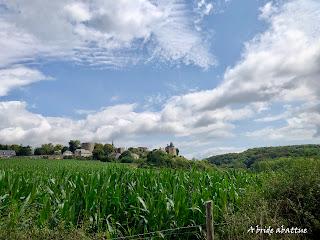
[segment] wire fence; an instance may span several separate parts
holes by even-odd
[[[203,225],[196,225],[183,227],[175,228],[168,229],[151,232],[138,234],[129,236],[127,236],[112,238],[109,240],[139,240],[158,236],[163,238],[166,236],[175,235],[185,235],[199,233],[203,230],[206,225],[202,224]],[[217,226],[221,226],[230,224],[231,223],[224,222],[222,223],[215,223],[212,225]],[[192,231],[183,231],[185,230],[189,230],[191,229],[195,229]]]
[[[142,239],[149,238],[155,236],[163,237],[169,235],[173,235],[173,234],[177,235],[186,234],[195,233],[196,230],[187,232],[183,231],[184,232],[180,232],[178,231],[185,230],[196,229],[200,229],[205,225],[193,225],[195,226],[190,226],[175,228],[168,229],[157,231],[139,234],[128,236],[113,238],[109,240],[124,240],[131,239],[129,240]]]
[[[125,236],[113,238],[109,239],[112,240],[137,240],[146,239],[154,237],[164,238],[168,236],[172,236],[176,237],[178,235],[183,235],[192,234],[196,236],[200,236],[198,237],[203,239],[204,237],[208,240],[214,240],[214,226],[223,226],[232,224],[229,222],[214,223],[213,218],[213,214],[212,201],[207,201],[206,203],[205,201],[206,211],[206,224],[198,225],[187,226],[183,227],[173,228],[157,231],[139,234],[129,236]]]

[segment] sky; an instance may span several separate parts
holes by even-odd
[[[112,141],[118,146],[146,146],[152,149],[162,147],[172,141],[179,149],[181,154],[189,158],[200,158],[228,152],[239,152],[251,147],[315,143],[320,141],[320,2],[316,0],[161,0],[28,0],[0,0],[0,143],[38,146],[44,143],[67,144],[70,139],[107,143]]]

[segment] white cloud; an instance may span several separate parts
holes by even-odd
[[[203,33],[197,31],[192,23],[192,17],[198,13],[190,12],[187,8],[185,1],[181,0],[124,0],[114,1],[96,0],[90,1],[58,0],[54,1],[48,0],[14,1],[4,0],[2,4],[7,8],[0,17],[0,47],[3,51],[0,57],[0,66],[9,62],[19,62],[25,58],[50,57],[58,57],[72,61],[85,62],[92,65],[111,66],[121,67],[130,63],[147,62],[153,59],[160,59],[174,64],[179,63],[192,64],[207,68],[214,64],[214,60],[204,39]]]
[[[14,67],[4,69],[0,69],[0,97],[5,95],[11,90],[18,87],[22,87],[38,81],[49,79],[49,78],[45,76],[40,72],[37,70],[25,67],[26,66],[12,66]]]
[[[79,22],[89,21],[91,18],[92,17],[89,9],[87,5],[81,2],[76,2],[68,4],[64,7],[64,9],[68,17],[70,16],[72,21]]]
[[[209,15],[213,10],[213,3],[209,1],[203,0],[198,0],[197,6],[198,12],[199,10],[202,14],[203,15]]]
[[[167,112],[163,111],[157,112],[151,112],[147,111],[141,112],[136,111],[137,106],[133,104],[121,105],[117,105],[105,108],[93,113],[88,113],[87,116],[80,120],[75,120],[59,117],[46,117],[29,111],[25,102],[14,101],[16,102],[0,102],[0,137],[2,141],[12,143],[12,142],[28,144],[39,144],[42,142],[57,142],[64,143],[73,138],[78,138],[84,141],[101,141],[105,142],[114,139],[119,140],[129,139],[133,140],[142,137],[148,139],[148,136],[164,135],[187,136],[197,136],[205,134],[209,138],[218,138],[229,137],[233,125],[224,121],[230,121],[227,116],[232,114],[230,110],[224,109],[216,113],[216,118],[205,119],[206,123],[196,125],[196,121],[205,116],[201,114],[198,118],[192,119],[187,113],[182,115],[178,118],[173,118],[166,116]],[[242,118],[244,113],[240,112],[236,112],[230,119],[235,119]],[[85,113],[81,111],[78,113]]]
[[[51,118],[27,112],[25,103],[17,102],[2,102],[0,114],[0,138],[12,142],[65,142],[71,138],[79,138],[83,140],[108,141],[115,139],[124,139],[131,142],[143,138],[148,142],[148,136],[168,136],[193,138],[209,144],[213,139],[228,138],[235,136],[234,130],[238,127],[236,122],[245,120],[249,121],[261,114],[269,114],[265,117],[258,117],[259,121],[269,122],[280,118],[283,122],[282,127],[270,126],[245,133],[247,137],[276,140],[296,140],[307,141],[319,135],[320,108],[318,103],[320,99],[319,89],[320,57],[320,2],[313,0],[300,1],[296,0],[277,6],[267,5],[262,12],[263,19],[268,22],[269,28],[246,44],[242,57],[238,63],[226,70],[223,82],[214,89],[195,92],[169,98],[163,105],[162,109],[158,111],[145,111],[139,112],[135,104],[116,105],[88,115],[80,120],[74,120],[63,118]],[[174,24],[185,23],[184,15],[178,11],[178,5],[170,5],[178,17],[174,23],[166,22],[169,26],[164,28],[162,24],[157,31],[152,31],[152,35],[158,33],[156,37],[159,42],[156,54],[160,54],[167,59],[180,60],[184,52],[188,52],[189,56],[184,56],[182,62],[191,63],[201,55],[197,55],[200,51],[193,50],[192,45],[200,39],[189,33],[189,29],[181,29]],[[163,49],[171,35],[175,30],[185,32],[187,37],[185,42],[186,46],[179,48],[180,40],[175,41],[167,48]],[[286,116],[275,116],[270,118],[274,105],[282,105],[291,104],[297,106],[293,109],[286,109]],[[149,38],[146,24],[137,35],[119,35],[122,42],[140,35]],[[100,24],[96,30],[90,27],[93,33],[101,34],[101,26],[108,27]],[[152,7],[166,15],[160,5]],[[179,6],[184,13],[184,4]],[[177,45],[177,49],[170,49]],[[122,31],[120,26],[117,31]]]

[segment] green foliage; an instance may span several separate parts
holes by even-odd
[[[213,169],[211,165],[206,161],[190,160],[187,159],[182,156],[175,156],[167,153],[161,150],[154,150],[150,152],[149,152],[147,156],[147,162],[146,160],[147,165],[143,163],[143,164],[140,165],[143,167],[148,167],[152,166],[159,167],[163,167],[177,169],[192,169],[194,168],[200,170],[204,170]]]
[[[263,173],[268,173],[265,178],[264,190],[265,197],[277,207],[279,214],[286,219],[289,225],[296,226],[301,225],[312,230],[312,233],[315,239],[320,235],[320,166],[320,158],[283,158],[270,161],[256,163],[254,167],[255,170]],[[270,174],[271,170],[273,174]]]
[[[123,163],[133,163],[134,161],[134,159],[131,152],[127,150],[128,151],[124,151],[119,157],[120,162]]]
[[[32,148],[29,146],[15,145],[17,144],[9,145],[4,145],[0,144],[0,150],[13,150],[15,151],[17,156],[28,156],[32,155]]]
[[[63,145],[59,144],[58,144],[54,146],[54,151],[60,151],[61,152],[64,147]]]
[[[107,162],[113,161],[112,154],[114,153],[114,149],[113,145],[109,144],[106,144],[104,145],[100,143],[96,143],[93,152],[93,159],[102,161],[103,162]]]
[[[254,177],[250,174],[232,172],[204,171],[176,171],[168,169],[143,169],[128,167],[123,164],[105,164],[100,162],[67,160],[59,161],[54,161],[22,159],[12,159],[8,160],[0,160],[0,199],[1,203],[0,214],[1,219],[0,230],[6,230],[12,232],[18,229],[23,232],[31,228],[42,229],[71,229],[79,228],[93,234],[103,233],[106,239],[178,227],[197,225],[205,223],[205,217],[204,200],[214,199],[215,222],[219,223],[222,219],[223,214],[228,207],[236,208],[246,187],[254,183]],[[198,235],[180,235],[172,239],[194,239],[203,234],[199,229]]]
[[[64,146],[61,151],[63,153],[68,150],[70,149],[66,146]]]
[[[64,149],[65,151],[66,147],[65,148],[61,145],[60,144],[54,145],[51,143],[47,143],[49,144],[44,144],[40,146],[42,147],[35,148],[34,153],[34,155],[52,155],[56,152],[64,152],[63,149]]]
[[[47,144],[42,144],[40,148],[36,148],[34,152],[35,155],[53,155],[55,150],[55,146],[51,143]]]
[[[93,159],[98,160],[99,160],[103,159],[105,155],[103,149],[99,148],[95,148],[92,153],[93,153]]]
[[[115,150],[113,145],[111,144],[105,144],[103,147],[103,148],[105,155],[109,156],[113,153],[114,153]]]
[[[69,150],[74,153],[76,149],[80,148],[80,141],[78,140],[70,140],[69,143]]]
[[[147,162],[154,165],[159,166],[170,167],[172,158],[172,156],[161,150],[154,150],[150,152],[149,152],[147,156]]]
[[[320,145],[313,145],[299,145],[289,146],[269,147],[257,148],[249,149],[243,152],[239,153],[232,153],[214,156],[207,158],[209,162],[218,166],[222,166],[238,168],[240,167],[249,168],[256,162],[270,159],[274,159],[284,157],[320,157]]]

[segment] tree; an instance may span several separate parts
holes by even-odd
[[[32,155],[32,148],[29,146],[21,146],[19,152],[15,154],[17,154],[19,156],[28,156]]]
[[[62,151],[63,147],[63,145],[59,144],[58,144],[54,146],[54,151]]]
[[[113,153],[114,153],[115,150],[113,145],[111,144],[105,144],[103,147],[105,155],[109,156]]]
[[[161,150],[154,150],[150,152],[149,152],[147,156],[147,162],[160,166],[171,166],[171,161],[173,157],[172,155],[166,153]]]
[[[76,149],[78,149],[80,146],[80,141],[78,140],[70,140],[69,143],[69,150],[74,153]]]
[[[66,146],[64,146],[61,151],[63,153],[68,150],[70,149]]]
[[[47,143],[49,144],[42,144],[41,147],[35,149],[34,154],[37,155],[53,155],[55,150],[54,150],[55,148],[53,144],[51,143]]]
[[[105,157],[104,146],[103,144],[97,143],[96,143],[94,147],[93,154],[93,159],[100,160],[101,160]]]
[[[39,148],[35,148],[34,153],[34,155],[44,155],[43,149],[40,147]]]
[[[119,157],[120,162],[125,163],[131,163],[135,160],[134,159],[131,152],[129,151],[124,151]]]

